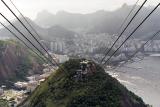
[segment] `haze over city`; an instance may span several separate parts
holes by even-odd
[[[86,13],[91,13],[100,10],[104,10],[111,11],[115,10],[120,7],[125,3],[129,5],[133,5],[138,0],[13,0],[13,1],[16,5],[22,11],[24,15],[32,19],[36,19],[35,18],[38,12],[43,11],[41,10],[46,10],[54,14],[55,14],[59,11],[65,11],[73,13],[81,13],[85,14]],[[0,12],[4,13],[5,15],[11,19],[13,19],[13,15],[11,14],[10,13],[2,3],[0,3]],[[157,4],[159,0],[151,0],[147,2],[145,6],[152,6]],[[11,0],[5,0],[6,3],[11,4],[10,1]],[[141,0],[140,1],[138,4],[140,4],[144,1]],[[12,5],[13,10],[15,10]],[[1,18],[0,18],[1,21],[3,19]]]
[[[0,0],[0,107],[160,107],[160,80],[160,28],[160,0]]]

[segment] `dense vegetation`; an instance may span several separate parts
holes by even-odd
[[[0,99],[0,107],[9,107],[8,102],[6,100]]]
[[[2,53],[4,50],[6,46],[6,43],[4,41],[0,40],[0,59],[2,57],[3,53]]]
[[[146,107],[146,106],[142,100],[137,96],[130,92],[122,85],[115,79],[111,77],[107,74],[105,72],[100,66],[96,65],[96,72],[93,74],[87,75],[81,80],[76,80],[75,77],[77,69],[80,69],[80,59],[72,60],[70,60],[62,65],[63,70],[59,69],[48,78],[48,80],[41,84],[33,93],[30,97],[25,106],[28,107]]]

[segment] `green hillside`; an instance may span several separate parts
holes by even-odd
[[[93,62],[88,62],[89,66],[90,67],[87,66],[87,73],[83,70],[83,75],[78,72],[82,71],[84,66],[82,66],[82,60],[78,59],[72,59],[65,63],[61,66],[64,70],[59,69],[48,78],[48,80],[41,84],[33,93],[30,97],[28,101],[26,102],[25,107],[147,107],[142,100],[142,99],[137,96],[131,92],[129,91],[115,79],[110,76],[98,65]]]
[[[6,100],[0,99],[0,107],[9,107],[8,102]]]

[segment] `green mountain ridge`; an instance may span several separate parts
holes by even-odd
[[[6,100],[2,99],[0,99],[0,107],[9,107],[8,102]]]
[[[70,59],[70,60],[61,65],[61,69],[59,69],[55,72],[44,82],[38,87],[37,88],[28,99],[23,106],[24,107],[147,107],[147,105],[143,102],[141,98],[137,96],[133,93],[129,91],[115,79],[110,76],[105,72],[103,68],[91,61],[87,62],[86,66],[84,60],[80,59]],[[84,64],[87,68],[84,69]]]

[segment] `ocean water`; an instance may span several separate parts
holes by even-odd
[[[115,70],[106,71],[109,73],[109,74],[116,78],[124,85],[130,90],[142,98],[144,102],[148,104],[153,105],[153,107],[160,107],[160,55],[156,54],[157,55],[152,55],[148,57],[145,57],[144,60],[132,63],[126,64],[124,67],[118,68]]]

